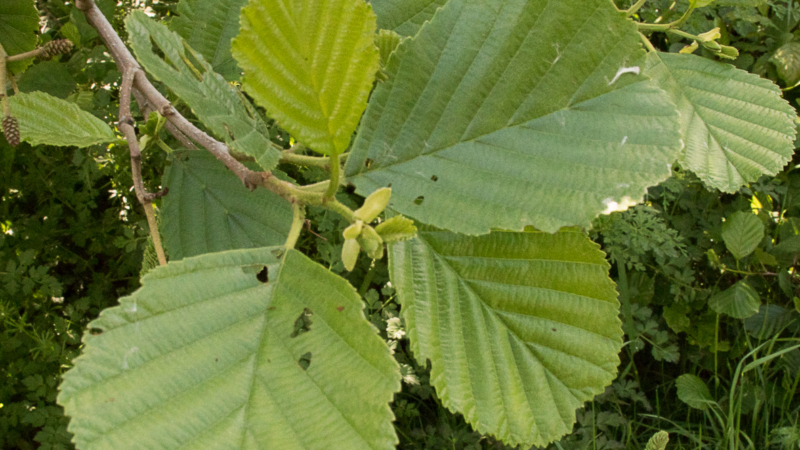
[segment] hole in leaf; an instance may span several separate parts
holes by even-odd
[[[388,183],[387,187],[390,188],[392,187],[392,183]]]
[[[90,328],[89,331],[91,335],[99,335],[103,333],[103,330],[98,328]]]
[[[306,352],[308,353],[303,354],[298,361],[298,363],[303,370],[307,370],[310,365],[312,356],[311,352]]]
[[[424,200],[424,196],[419,196],[412,202],[416,205],[420,205],[422,204]]]
[[[267,283],[269,280],[268,268],[265,265],[262,270],[257,274],[257,279],[262,283]]]
[[[372,165],[373,161],[372,159],[368,158],[367,157],[364,164],[366,168],[368,168]]]
[[[309,308],[304,308],[303,312],[300,315],[295,322],[293,326],[293,331],[290,336],[292,338],[296,337],[303,333],[310,331],[310,327],[313,323],[311,319],[313,313]]]
[[[431,178],[432,181],[434,182],[438,181],[438,176],[436,175],[432,175]]]

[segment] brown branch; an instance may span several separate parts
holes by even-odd
[[[130,111],[133,81],[140,70],[134,67],[129,67],[123,74],[122,78],[119,117],[119,128],[123,133],[129,146],[132,175],[136,196],[143,207],[146,215],[151,235],[160,265],[166,265],[167,263],[153,209],[152,200],[156,198],[156,194],[147,193],[143,182],[141,170],[141,152],[136,135],[133,118]]]

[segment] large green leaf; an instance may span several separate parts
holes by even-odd
[[[116,140],[116,136],[106,123],[87,112],[80,109],[76,104],[62,100],[42,92],[21,93],[8,98],[12,115],[18,119],[21,139],[33,145],[43,144],[61,146],[75,146],[84,147]]]
[[[240,70],[230,52],[231,40],[239,31],[239,16],[241,8],[248,0],[181,0],[178,5],[179,16],[175,17],[170,23],[171,28],[182,36],[191,47],[199,52],[213,66],[214,70],[229,80],[237,80],[240,76]]]
[[[677,394],[679,399],[691,407],[697,409],[705,410],[710,406],[716,404],[706,384],[698,376],[691,374],[682,374],[676,381]]]
[[[442,231],[420,231],[417,238],[392,245],[390,251],[390,271],[392,283],[396,286],[413,352],[422,364],[427,358],[432,362],[431,382],[445,406],[461,413],[480,432],[493,434],[509,444],[542,445],[570,432],[575,419],[575,410],[609,385],[616,375],[622,333],[614,284],[608,277],[608,264],[598,247],[580,232],[568,231],[555,234],[497,232],[476,238]]]
[[[42,61],[31,67],[21,75],[18,82],[18,86],[21,92],[28,92],[41,91],[59,98],[65,99],[76,89],[77,83],[67,68],[66,64],[56,61]]]
[[[733,254],[736,259],[742,259],[754,251],[764,236],[764,226],[758,216],[748,212],[737,211],[728,217],[722,227],[722,236],[728,250]]]
[[[163,185],[169,188],[169,194],[165,197],[162,215],[162,230],[171,260],[208,253],[234,249],[282,245],[286,240],[292,221],[292,211],[289,203],[270,191],[261,188],[250,192],[234,174],[208,152],[202,151],[192,151],[174,158],[164,175]]]
[[[761,302],[758,292],[743,279],[726,290],[715,295],[708,302],[710,308],[719,313],[725,314],[736,319],[745,319],[758,313]]]
[[[265,125],[239,92],[231,86],[199,55],[190,48],[177,33],[169,31],[165,26],[150,19],[142,11],[132,11],[126,20],[126,25],[132,47],[143,67],[156,78],[163,82],[184,101],[189,105],[200,120],[219,138],[223,139],[236,150],[254,157],[264,170],[271,170],[278,162],[280,154],[270,143]],[[164,53],[164,60],[153,52],[153,42]]]
[[[483,234],[494,228],[520,230],[527,225],[551,232],[567,225],[587,225],[597,214],[629,205],[643,196],[647,187],[667,178],[680,146],[676,111],[663,92],[625,65],[641,55],[637,27],[607,0],[527,1],[450,0],[419,33],[398,46],[386,69],[389,80],[376,87],[347,162],[346,175],[363,196],[380,187],[393,186],[392,209],[435,226],[469,234]]]
[[[449,1],[447,0],[371,0],[370,2],[376,14],[378,28],[392,30],[403,36],[415,36],[425,22],[430,20],[438,9]]]
[[[8,55],[15,55],[34,50],[38,41],[37,32],[39,28],[39,19],[34,0],[3,0],[0,4],[0,43]],[[8,69],[14,73],[22,71],[32,63],[33,59],[8,63]]]
[[[69,427],[80,450],[119,448],[180,449],[240,448],[257,449],[393,449],[397,442],[388,403],[400,386],[399,368],[377,331],[365,318],[360,297],[348,283],[296,251],[273,248],[231,251],[182,260],[152,270],[142,280],[143,286],[131,296],[120,299],[120,306],[104,310],[84,336],[84,354],[75,360],[75,366],[65,374],[58,401],[72,418]]]
[[[363,0],[251,0],[241,12],[241,34],[233,40],[233,54],[245,72],[244,89],[274,118],[299,141],[316,151],[327,154],[341,153],[349,146],[352,135],[363,113],[379,63],[378,51],[374,44],[375,15]]]
[[[772,82],[731,66],[694,55],[653,52],[647,55],[646,74],[666,91],[681,113],[680,122],[686,148],[681,161],[684,167],[696,173],[708,186],[727,192],[736,192],[743,184],[757,180],[763,174],[775,175],[788,162],[794,151],[795,126],[793,121],[796,116],[794,109],[781,97],[780,89]]]

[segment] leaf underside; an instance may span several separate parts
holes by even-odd
[[[62,100],[42,92],[20,93],[8,98],[11,114],[18,119],[21,138],[32,145],[78,146],[82,147],[109,142],[116,140],[116,136],[105,122],[87,112],[82,110],[74,103]]]
[[[683,167],[697,174],[707,186],[726,192],[737,192],[742,185],[756,180],[763,175],[775,175],[790,159],[794,151],[793,143],[796,131],[794,125],[795,111],[781,96],[780,89],[770,81],[731,66],[694,55],[650,52],[647,57],[646,72],[668,94],[680,113],[680,124],[685,146],[682,162]]]
[[[363,113],[379,63],[378,51],[374,44],[375,16],[370,7],[361,0],[253,0],[241,11],[241,33],[234,39],[233,54],[244,71],[244,88],[267,113],[300,142],[313,150],[326,154],[342,153],[349,145],[352,135]]]
[[[402,36],[412,36],[416,35],[425,22],[429,21],[438,9],[448,2],[448,0],[371,0],[371,4],[377,17],[377,24],[379,29],[385,29],[392,30]]]
[[[292,213],[290,204],[275,194],[264,189],[258,189],[252,192],[245,188],[239,179],[209,153],[204,151],[192,151],[174,158],[164,174],[163,185],[169,188],[169,194],[164,199],[162,214],[162,227],[164,238],[171,260],[226,250],[282,245],[288,235],[292,220]]]
[[[377,331],[364,317],[361,299],[349,284],[293,249],[280,258],[275,255],[285,250],[274,248],[231,251],[187,259],[154,269],[143,278],[143,287],[132,295],[121,299],[118,307],[105,310],[89,327],[102,333],[84,335],[85,351],[64,377],[58,401],[72,419],[69,426],[78,449],[128,448],[134,441],[139,448],[179,449],[238,448],[267,449],[393,449],[397,442],[392,424],[393,416],[388,404],[399,387],[400,370]],[[310,317],[304,333],[293,333],[300,317]]]
[[[220,74],[228,80],[238,80],[240,76],[240,71],[230,51],[231,40],[239,31],[239,16],[241,8],[248,0],[181,0],[178,4],[178,16],[172,19],[170,27],[184,38],[189,45],[200,53],[212,66],[216,72]]]
[[[346,174],[362,196],[390,184],[393,190],[392,208],[421,222],[467,234],[485,234],[492,228],[521,230],[527,225],[552,232],[569,225],[587,225],[599,213],[641,199],[647,187],[670,176],[670,163],[677,157],[680,146],[676,112],[664,93],[627,66],[642,55],[636,26],[606,0],[533,1],[515,0],[488,2],[477,0],[450,0],[421,31],[398,47],[385,70],[389,79],[375,89],[347,163]]]
[[[603,390],[615,378],[622,338],[616,290],[608,275],[609,266],[599,248],[580,232],[566,231],[555,234],[497,232],[476,238],[442,231],[420,231],[417,238],[392,245],[390,251],[390,271],[392,282],[397,288],[413,352],[422,364],[427,358],[432,362],[431,382],[445,406],[462,414],[479,432],[492,434],[511,445],[544,445],[571,431],[577,408]]]
[[[147,17],[143,12],[135,10],[125,20],[131,44],[139,62],[152,76],[161,81],[190,107],[198,118],[219,138],[228,143],[233,149],[254,157],[263,170],[272,170],[277,164],[281,154],[270,143],[266,126],[240,93],[226,82],[203,58],[189,47],[178,34]],[[153,42],[164,54],[164,60],[153,52]]]

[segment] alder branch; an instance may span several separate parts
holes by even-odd
[[[135,191],[137,198],[144,208],[150,230],[150,232],[160,265],[166,265],[167,263],[160,237],[152,203],[156,195],[147,193],[143,181],[141,171],[141,151],[134,127],[134,121],[130,110],[133,82],[139,69],[130,66],[122,75],[121,93],[119,113],[119,129],[123,132],[129,147],[132,175]]]
[[[210,152],[238,177],[251,191],[260,185],[294,204],[299,202],[304,205],[321,206],[336,212],[351,221],[355,220],[354,212],[339,202],[331,195],[325,196],[317,192],[304,190],[293,184],[279,179],[269,171],[261,172],[250,170],[232,155],[227,145],[215,139],[194,125],[175,109],[147,78],[143,70],[109,22],[92,0],[76,0],[76,7],[83,12],[89,24],[97,31],[117,65],[120,72],[124,74],[132,71],[132,90],[142,110],[155,110],[165,117],[172,126],[183,134],[186,139],[196,143]]]

